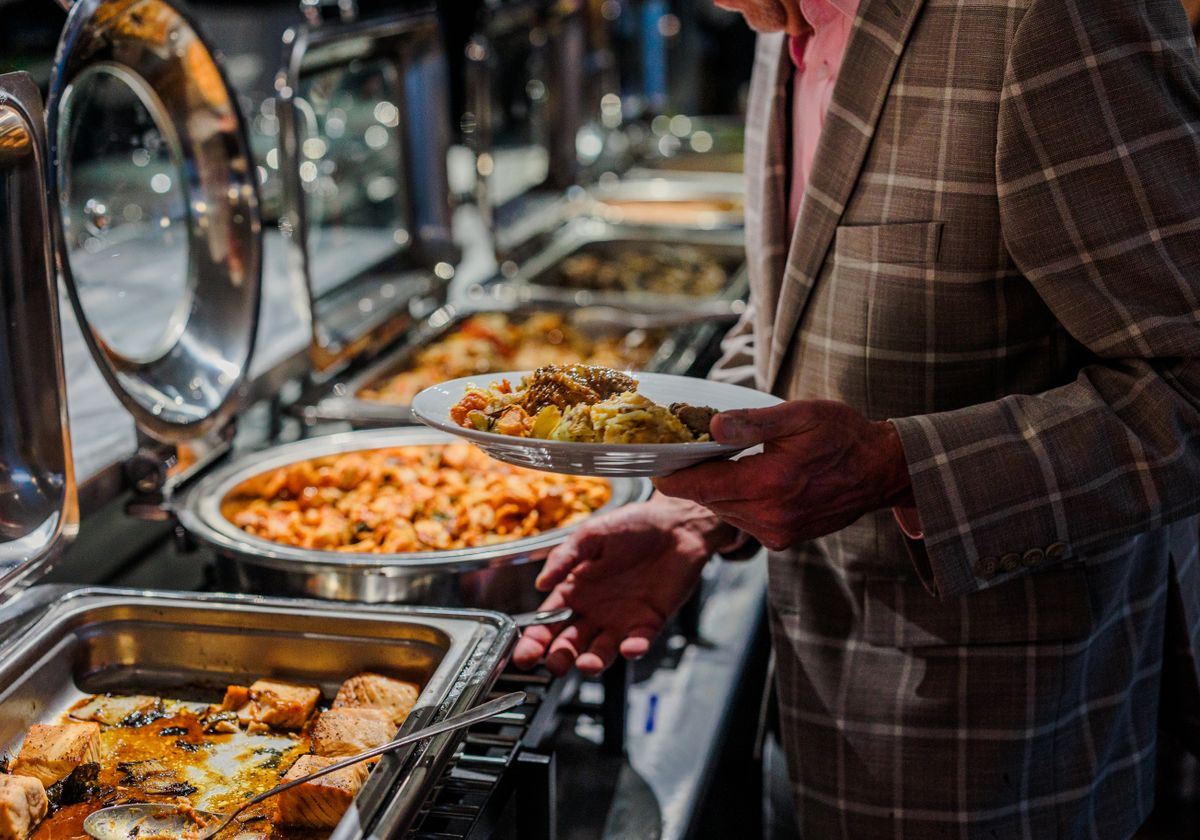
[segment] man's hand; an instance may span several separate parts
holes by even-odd
[[[795,401],[764,409],[721,412],[714,417],[711,431],[716,441],[747,446],[764,443],[764,452],[734,461],[705,463],[655,480],[658,490],[667,495],[695,501],[710,509],[724,521],[757,537],[767,547],[776,551],[844,528],[868,512],[892,505],[913,505],[912,491],[904,455],[897,432],[891,423],[870,421],[846,404],[829,401]]]
[[[545,655],[547,668],[557,675],[565,674],[574,663],[583,673],[599,673],[612,664],[618,653],[630,659],[644,655],[671,615],[686,601],[712,553],[737,535],[703,507],[684,501],[657,496],[644,504],[631,505],[582,525],[569,540],[552,551],[536,583],[540,591],[551,591],[541,609],[573,608],[575,616],[570,622],[553,628],[542,626],[527,629],[514,650],[513,661],[521,668],[529,668]]]

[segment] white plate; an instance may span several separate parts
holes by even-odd
[[[497,460],[545,471],[578,475],[635,477],[665,475],[707,460],[731,457],[745,448],[713,442],[654,444],[615,444],[556,441],[508,436],[461,427],[450,418],[450,410],[464,395],[469,384],[483,388],[506,377],[514,386],[530,371],[518,371],[465,377],[448,381],[428,388],[417,394],[411,404],[413,415],[423,423],[471,441]],[[638,392],[661,405],[682,401],[697,406],[709,406],[720,411],[744,408],[766,408],[782,402],[773,395],[739,386],[684,376],[639,372],[630,374],[638,380]]]

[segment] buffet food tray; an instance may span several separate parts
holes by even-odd
[[[54,722],[85,694],[152,694],[184,701],[218,702],[226,685],[270,676],[319,686],[328,700],[340,681],[360,671],[377,670],[423,685],[417,704],[401,728],[402,734],[470,707],[487,694],[507,659],[517,631],[511,619],[498,613],[464,610],[357,606],[352,609],[326,603],[290,599],[91,588],[73,589],[46,607],[35,586],[5,606],[6,615],[20,615],[23,601],[33,612],[19,632],[10,632],[0,647],[0,749],[12,753],[32,724]],[[414,818],[461,738],[448,732],[382,758],[330,838],[396,837]]]
[[[708,230],[741,228],[744,222],[744,194],[741,179],[737,178],[732,183],[718,178],[641,177],[593,186],[572,202],[573,212],[617,224],[642,227],[659,227],[671,230]]]
[[[741,300],[749,294],[749,281],[745,258],[744,234],[740,229],[712,230],[683,229],[655,226],[620,225],[594,218],[580,218],[567,223],[538,251],[525,257],[504,279],[511,284],[536,286],[539,300],[556,301],[572,306],[603,305],[645,312],[676,311],[693,303],[719,300]],[[715,293],[708,295],[669,294],[641,291],[619,291],[564,287],[555,273],[566,260],[584,254],[594,254],[603,259],[618,257],[625,249],[667,248],[691,251],[719,265],[725,273],[724,281]]]
[[[544,299],[530,299],[514,286],[497,284],[490,287],[476,287],[462,303],[441,308],[423,322],[396,349],[382,355],[360,371],[333,384],[323,383],[310,399],[297,403],[295,410],[307,423],[346,422],[357,428],[386,427],[416,423],[409,404],[367,399],[358,395],[409,367],[422,350],[456,331],[466,320],[481,314],[499,313],[519,319],[543,312],[569,314],[578,307],[554,295]],[[714,340],[717,330],[712,324],[675,327],[666,331],[666,336],[643,368],[653,372],[685,374],[689,372],[699,353]],[[625,329],[613,329],[613,335],[630,331]],[[480,373],[480,380],[486,380],[488,374]]]
[[[424,446],[460,443],[453,436],[423,428],[357,431],[309,439],[256,453],[211,473],[187,491],[176,512],[190,536],[216,550],[233,582],[244,591],[374,603],[435,603],[489,608],[514,613],[536,609],[544,596],[532,586],[541,562],[553,547],[563,541],[581,522],[512,540],[469,548],[399,553],[362,554],[292,546],[253,536],[229,521],[221,511],[222,501],[246,479],[299,461],[336,454],[404,446]],[[610,479],[611,497],[593,516],[649,497],[650,483],[635,479]]]

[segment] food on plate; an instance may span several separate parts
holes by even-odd
[[[222,703],[211,704],[140,695],[95,695],[82,699],[63,715],[63,723],[32,725],[8,774],[0,773],[0,840],[60,840],[83,837],[82,820],[100,807],[138,802],[167,802],[190,814],[195,808],[218,814],[279,783],[282,778],[293,779],[347,756],[386,743],[417,700],[421,686],[379,673],[361,672],[344,681],[332,702],[339,708],[323,709],[319,687],[266,678],[228,688]],[[374,765],[365,762],[299,787],[287,797],[254,806],[241,818],[240,840],[318,840],[311,830],[335,827]]]
[[[512,436],[562,441],[597,443],[682,443],[710,441],[709,424],[716,410],[677,402],[668,407],[661,406],[637,392],[638,383],[634,378],[619,371],[583,365],[557,366],[551,365],[536,370],[524,377],[515,390],[507,379],[494,383],[486,390],[469,386],[463,398],[450,409],[451,420],[462,427]]]
[[[333,703],[333,709],[350,708],[379,710],[387,714],[394,725],[402,724],[414,706],[419,694],[419,687],[411,683],[368,672],[357,675],[345,681],[339,689]]]
[[[636,292],[694,297],[708,297],[720,294],[730,277],[721,263],[696,248],[677,243],[621,243],[620,249],[611,248],[611,254],[595,253],[593,249],[586,249],[566,258],[554,268],[535,280],[538,284],[599,291]]]
[[[94,722],[55,724],[35,724],[29,731],[11,768],[12,774],[36,778],[46,788],[64,779],[80,765],[97,762],[101,759],[100,725]]]
[[[276,822],[285,825],[329,829],[335,827],[361,788],[369,772],[368,765],[364,762],[328,774],[301,784],[279,794],[276,799]],[[299,778],[336,762],[338,758],[304,754],[297,760],[283,777],[283,782]]]
[[[500,313],[473,314],[449,334],[419,351],[404,369],[358,392],[358,396],[363,399],[407,406],[418,392],[430,386],[458,377],[517,369],[532,369],[548,364],[588,363],[621,368],[642,368],[649,362],[662,339],[662,334],[634,330],[624,334],[592,339],[571,326],[561,313],[541,312],[521,318]]]
[[[323,756],[350,756],[384,744],[391,740],[396,730],[391,714],[380,708],[335,707],[321,713],[313,724],[310,735],[314,753]]]
[[[606,480],[542,473],[496,462],[474,447],[464,444],[388,448],[326,456],[299,462],[255,476],[234,488],[222,502],[222,512],[229,521],[253,536],[290,546],[357,553],[401,553],[476,547],[529,536],[574,523],[606,504],[612,492]]]
[[[35,825],[44,818],[48,809],[47,796],[42,784],[35,778],[27,776],[0,774],[0,840],[26,840]]]
[[[251,686],[228,686],[221,709],[237,713],[241,725],[264,727],[285,730],[299,730],[314,711],[320,698],[320,690],[314,687],[264,679],[255,681]]]

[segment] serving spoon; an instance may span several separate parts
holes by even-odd
[[[232,823],[236,817],[250,807],[289,789],[369,759],[436,735],[466,727],[503,713],[525,702],[525,691],[516,691],[491,700],[435,724],[429,725],[393,741],[346,758],[304,776],[285,782],[246,800],[224,816],[210,813],[173,803],[137,803],[112,806],[96,810],[84,820],[83,827],[86,833],[97,840],[131,840],[135,838],[170,838],[174,840],[206,840],[216,835]]]

